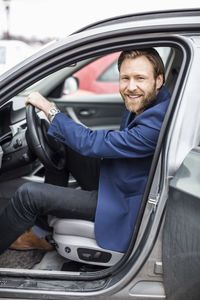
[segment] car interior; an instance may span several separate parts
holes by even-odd
[[[92,57],[66,67],[53,73],[30,86],[11,99],[0,108],[0,211],[1,213],[5,208],[16,189],[24,183],[30,181],[44,183],[46,174],[46,165],[52,164],[58,166],[61,162],[61,153],[57,149],[50,157],[50,162],[34,153],[31,144],[29,134],[30,128],[34,126],[32,122],[34,116],[41,126],[41,135],[45,136],[45,144],[51,149],[51,143],[44,133],[49,126],[46,118],[42,112],[25,108],[25,98],[33,91],[38,91],[44,96],[56,104],[60,111],[67,115],[77,122],[93,129],[109,129],[114,130],[119,128],[121,119],[124,109],[124,104],[119,94],[113,88],[113,92],[105,90],[101,93],[86,89],[79,89],[80,81],[76,76],[76,72],[101,58],[99,57]],[[22,251],[7,249],[0,257],[0,268],[13,269],[23,269],[76,272],[91,272],[104,269],[114,265],[123,257],[124,253],[106,250],[98,246],[95,239],[94,230],[94,223],[89,221],[56,218],[55,216],[48,216],[48,221],[53,230],[52,233],[46,233],[47,240],[53,245],[54,249],[50,251],[36,250],[27,250]],[[156,47],[164,61],[166,72],[166,81],[165,85],[172,94],[178,76],[182,61],[182,54],[179,49],[165,44],[164,46]],[[103,70],[107,77],[109,82],[112,83],[112,76],[116,76],[117,60],[109,65],[108,69]],[[74,178],[70,176],[68,186],[78,189],[80,188]],[[96,80],[96,85],[103,77],[101,73]],[[39,228],[35,228],[35,233],[39,232]]]

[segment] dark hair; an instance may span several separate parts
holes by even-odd
[[[126,59],[134,59],[141,56],[145,56],[151,63],[153,66],[154,70],[154,74],[155,80],[158,76],[159,75],[163,75],[163,85],[165,81],[165,68],[162,60],[158,52],[153,48],[148,48],[144,49],[130,50],[122,51],[118,59],[118,70],[120,71],[121,66],[123,61]]]

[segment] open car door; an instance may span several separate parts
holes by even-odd
[[[200,215],[200,186],[199,182],[200,178],[200,171],[199,167],[200,163],[200,147],[195,147],[188,154],[173,178],[170,184],[169,191],[169,196],[167,204],[163,238],[163,267],[165,290],[167,297],[167,299],[172,300],[200,299]]]

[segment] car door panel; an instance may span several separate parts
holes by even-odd
[[[123,112],[124,112],[124,104],[119,94],[100,94],[102,95],[78,96],[70,96],[65,98],[53,99],[48,99],[55,102],[61,111],[65,114],[69,116],[75,121],[93,129],[103,129],[101,128],[117,129],[119,128]]]
[[[167,204],[163,238],[163,259],[164,281],[167,299],[172,300],[200,299],[200,224],[200,186],[199,182],[200,176],[200,147],[193,148],[183,162],[170,184],[169,192],[169,196]]]

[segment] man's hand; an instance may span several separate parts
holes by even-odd
[[[45,98],[38,92],[32,92],[28,97],[25,102],[26,107],[29,103],[31,104],[37,108],[43,111],[46,115],[47,116],[50,109],[50,108],[54,107],[54,104],[50,102]]]

